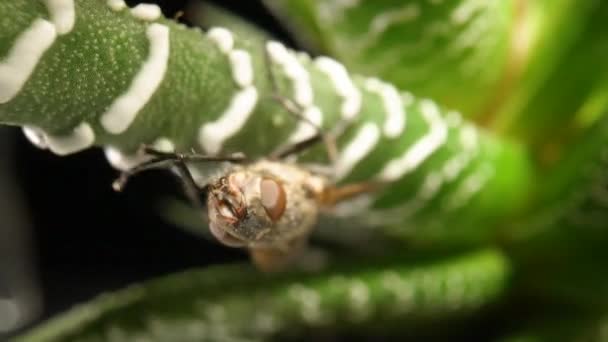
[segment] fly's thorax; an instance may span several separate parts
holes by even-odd
[[[294,165],[263,160],[253,164],[236,166],[224,175],[211,183],[209,189],[208,204],[210,227],[213,234],[223,243],[230,246],[263,247],[279,247],[297,239],[306,237],[317,222],[319,205],[318,200],[326,181]]]

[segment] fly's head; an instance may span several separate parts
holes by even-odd
[[[210,227],[211,232],[219,241],[228,246],[239,247],[262,245],[271,245],[286,236],[280,232],[287,221],[285,215],[288,205],[288,198],[285,184],[274,177],[258,172],[240,169],[229,173],[209,185],[209,192],[207,202]]]
[[[230,176],[220,177],[216,182],[209,184],[209,191],[207,203],[209,214],[210,229],[213,235],[221,242],[229,246],[238,247],[246,245],[245,241],[230,233],[229,227],[235,227],[239,225],[239,222],[243,221],[248,214],[243,191],[232,181]]]

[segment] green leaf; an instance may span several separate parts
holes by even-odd
[[[608,32],[604,24],[604,19],[608,11],[608,5],[602,1],[588,1],[583,4],[577,1],[561,0],[530,2],[530,26],[538,26],[535,40],[530,48],[531,52],[520,82],[510,98],[493,124],[496,129],[529,141],[536,146],[559,145],[569,142],[579,128],[580,124],[589,125],[601,112],[594,109],[593,114],[589,114],[588,102],[595,97],[598,89],[605,89],[607,71],[605,61],[608,56],[608,46],[605,37]],[[580,115],[587,115],[586,123],[574,119]]]
[[[584,232],[590,234],[602,233],[606,212],[606,187],[608,183],[608,178],[605,171],[607,166],[606,147],[608,136],[608,116],[605,115],[582,133],[580,137],[563,151],[559,160],[550,170],[545,170],[546,177],[539,185],[539,190],[530,214],[527,218],[519,231],[525,236],[541,233],[553,234],[551,227],[566,239],[575,231],[579,232],[576,236]]]
[[[391,184],[370,199],[368,210],[354,210],[355,214],[369,216],[370,226],[386,227],[388,234],[407,239],[417,238],[417,232],[426,230],[432,239],[443,239],[451,244],[485,240],[497,230],[496,222],[519,211],[531,177],[531,165],[526,151],[519,146],[480,130],[463,120],[459,113],[447,110],[429,99],[417,98],[377,79],[348,74],[338,62],[322,58],[311,59],[307,54],[283,50],[280,44],[274,44],[275,57],[265,58],[265,48],[258,36],[251,34],[243,38],[224,30],[224,36],[233,36],[235,45],[223,53],[209,36],[162,18],[150,22],[136,18],[129,10],[113,11],[104,0],[76,2],[74,30],[56,38],[33,67],[23,86],[8,102],[0,104],[0,123],[34,126],[55,152],[64,155],[93,145],[116,148],[108,156],[129,159],[128,153],[143,144],[155,144],[179,151],[201,151],[208,154],[241,152],[251,157],[263,156],[282,145],[299,129],[300,123],[272,98],[277,95],[268,82],[271,70],[277,78],[280,95],[305,102],[303,114],[321,112],[322,126],[328,130],[349,115],[358,115],[338,141],[339,151],[345,154],[348,148],[369,149],[351,168],[349,156],[343,156],[341,182],[350,183],[374,179]],[[145,67],[155,51],[167,52],[151,36],[151,30],[169,32],[165,42],[169,47],[165,73],[162,61],[148,71]],[[2,60],[19,53],[15,34],[4,35],[4,28],[13,27],[13,16],[7,15],[0,25],[0,41],[6,53]],[[242,85],[239,80],[248,63],[231,64],[229,56],[236,50],[251,59],[253,82]],[[4,4],[0,5],[0,14],[27,10],[42,18],[50,18],[43,7]],[[300,159],[311,162],[327,162],[322,145]],[[377,139],[356,140],[362,133],[372,131]],[[451,222],[448,235],[438,234],[446,229],[438,219]],[[125,120],[124,131],[109,126]],[[234,124],[244,117],[242,126]]]
[[[354,71],[364,74],[378,76],[418,95],[433,98],[446,105],[460,110],[468,116],[479,116],[494,108],[485,108],[493,104],[496,93],[502,90],[506,75],[511,52],[511,34],[517,24],[515,1],[358,1],[275,0],[266,2],[286,24],[293,23],[295,34],[307,41],[317,42],[322,51],[338,58]]]
[[[229,29],[242,39],[247,40],[256,40],[260,44],[272,38],[269,33],[256,26],[252,23],[245,20],[234,13],[214,4],[201,1],[195,1],[190,3],[184,12],[186,19],[193,23],[194,26],[203,28],[222,27]]]
[[[325,40],[323,29],[319,24],[314,6],[307,0],[291,0],[289,1],[263,0],[264,4],[281,20],[283,24],[292,34],[298,42],[309,50],[314,51],[327,53],[329,50],[329,43],[324,41]],[[299,15],[292,15],[296,13]]]
[[[238,266],[224,266],[202,271],[189,271],[128,288],[116,293],[102,296],[40,326],[16,341],[124,341],[144,338],[151,341],[166,341],[170,340],[191,341],[232,339],[265,340],[271,337],[292,336],[306,329],[329,329],[367,331],[382,329],[397,329],[410,324],[417,325],[423,322],[439,322],[443,319],[471,313],[499,298],[507,285],[510,272],[508,261],[498,251],[486,250],[439,260],[416,260],[393,257],[352,267],[344,265],[331,267],[321,274],[290,274],[263,276],[250,268]]]
[[[544,171],[545,178],[539,185],[539,190],[528,215],[513,223],[513,229],[509,230],[510,240],[516,242],[513,250],[513,254],[520,268],[522,287],[535,294],[564,301],[578,303],[595,309],[608,306],[608,295],[606,291],[608,280],[605,275],[606,245],[608,241],[606,234],[608,214],[608,177],[605,171],[608,160],[606,150],[608,134],[608,116],[604,115],[562,152],[562,156],[553,168]]]

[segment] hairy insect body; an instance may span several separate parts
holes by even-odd
[[[282,270],[304,250],[310,235],[318,222],[321,211],[333,211],[337,205],[360,195],[369,193],[377,190],[378,184],[370,183],[356,183],[337,186],[330,180],[331,174],[326,175],[319,172],[314,172],[312,168],[278,159],[261,159],[249,162],[242,154],[225,157],[199,155],[195,153],[167,153],[143,146],[141,152],[147,156],[147,160],[123,173],[113,184],[114,190],[121,191],[129,178],[142,171],[154,168],[168,167],[173,170],[181,181],[187,196],[196,207],[206,211],[210,231],[217,240],[227,246],[247,248],[256,266],[264,271],[275,271]],[[186,164],[197,162],[232,162],[217,175],[206,178],[204,184],[196,182]]]
[[[235,165],[222,176],[210,182],[207,202],[210,230],[219,241],[229,246],[249,248],[253,261],[262,269],[270,271],[281,268],[300,252],[317,222],[322,198],[328,183],[323,177],[313,174],[298,166],[283,162],[261,160],[252,164]]]

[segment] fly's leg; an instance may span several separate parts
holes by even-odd
[[[147,170],[166,168],[174,170],[189,200],[198,208],[204,208],[203,204],[200,198],[200,194],[208,192],[206,187],[201,188],[196,183],[186,163],[190,162],[194,163],[199,162],[227,162],[240,163],[246,160],[245,156],[241,154],[223,157],[217,156],[207,156],[194,153],[173,153],[163,152],[144,145],[139,152],[145,155],[151,156],[152,158],[124,172],[114,181],[113,185],[114,191],[122,191],[129,179],[137,174]]]
[[[327,207],[331,207],[343,201],[357,197],[357,196],[374,192],[382,188],[385,184],[378,182],[361,182],[357,183],[346,184],[341,186],[331,186],[326,188],[321,195],[321,204]]]
[[[151,156],[154,158],[150,162],[157,161],[155,162],[170,161],[177,161],[185,163],[212,162],[225,162],[240,163],[248,161],[244,154],[238,153],[227,156],[211,156],[199,154],[195,152],[184,153],[174,152],[163,152],[146,145],[141,147],[141,152],[145,155]]]
[[[305,140],[289,145],[281,146],[271,153],[270,158],[273,159],[283,159],[293,155],[297,155],[305,151],[319,143],[324,141],[322,134],[316,132],[316,134]],[[337,152],[334,143],[329,143],[333,146],[330,151],[330,149],[326,142],[326,144],[328,151],[328,156],[331,161],[335,161]]]
[[[201,200],[201,193],[206,194],[208,191],[207,186],[200,188],[196,183],[190,171],[187,167],[184,161],[175,163],[174,170],[176,171],[177,177],[180,181],[186,195],[190,201],[196,208],[200,209],[204,208],[204,204]]]
[[[318,125],[303,115],[304,109],[303,107],[291,99],[282,95],[279,89],[276,75],[273,70],[268,51],[265,50],[264,55],[267,67],[267,76],[272,89],[272,99],[278,102],[286,111],[297,119],[310,125],[315,129],[316,133],[311,137],[291,145],[281,146],[270,154],[270,159],[283,159],[290,156],[299,154],[311,148],[317,144],[322,142],[325,146],[329,160],[333,165],[337,157],[337,145],[335,135],[326,132]]]

